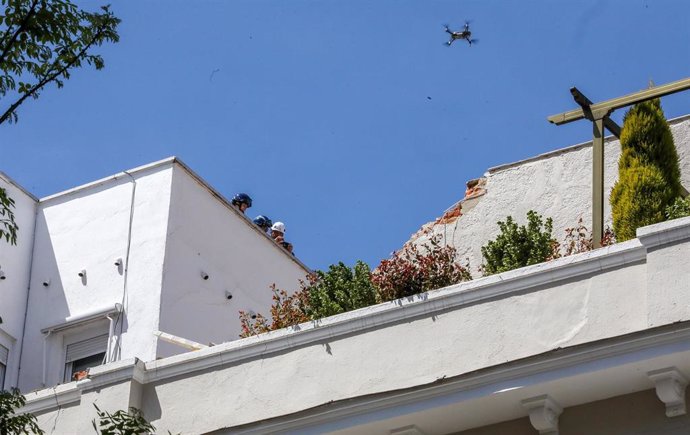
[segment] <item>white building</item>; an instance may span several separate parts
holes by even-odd
[[[259,311],[270,305],[272,283],[291,290],[309,272],[301,262],[275,243],[225,199],[176,158],[170,158],[38,200],[3,175],[0,181],[16,203],[16,218],[20,229],[17,247],[0,243],[0,267],[6,279],[0,281],[0,317],[0,341],[5,389],[17,385],[23,392],[71,381],[74,373],[102,362],[137,358],[148,362],[188,350],[162,341],[152,332],[161,331],[205,344],[236,340],[240,332],[238,310]]]
[[[31,210],[37,211],[33,259],[9,262],[4,250],[0,261],[9,283],[14,270],[24,274],[23,288],[29,288],[25,332],[21,331],[22,313],[0,325],[10,353],[23,347],[22,356],[10,356],[10,383],[17,378],[17,361],[21,360],[18,381],[22,389],[50,386],[28,394],[25,410],[35,413],[42,427],[61,435],[90,432],[94,403],[106,411],[138,407],[161,433],[263,434],[268,433],[527,435],[531,434],[687,434],[690,423],[686,410],[690,358],[690,217],[638,229],[638,238],[612,246],[382,304],[242,340],[228,341],[237,337],[237,310],[268,307],[266,286],[274,281],[288,288],[307,270],[262,234],[179,162],[167,160],[39,201],[13,187],[11,194],[22,195],[23,225],[32,225]],[[461,216],[448,215],[429,227],[470,255],[494,235],[490,226],[508,211],[518,218],[531,208],[555,217],[556,229],[574,225],[581,216],[587,219],[591,160],[586,159],[591,144],[584,144],[495,169],[462,203]],[[94,337],[110,337],[110,348],[98,348],[113,362],[91,368],[86,379],[59,384],[68,372],[71,353],[88,347]],[[686,187],[690,178],[690,116],[672,121]],[[214,346],[189,352],[158,342],[151,332],[157,329]],[[608,187],[616,176],[616,141],[607,141]],[[17,286],[14,304],[21,310],[25,307],[26,291]],[[130,266],[126,276],[113,263],[120,257]],[[15,251],[31,259],[31,250],[20,244]],[[239,294],[230,301],[223,300],[226,290]],[[270,271],[258,260],[270,257]],[[77,274],[86,269],[86,282]],[[257,250],[245,253],[248,244]]]

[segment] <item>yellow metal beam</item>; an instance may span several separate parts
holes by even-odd
[[[648,100],[690,89],[690,78],[686,78],[678,81],[658,86],[624,96],[589,105],[590,109],[593,114],[601,116],[602,118],[617,109]],[[583,109],[579,108],[574,110],[555,115],[549,116],[548,121],[554,124],[559,125],[587,118]]]

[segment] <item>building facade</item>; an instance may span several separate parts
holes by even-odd
[[[293,288],[308,269],[263,234],[182,163],[171,158],[38,201],[6,180],[13,196],[21,197],[21,225],[35,226],[31,239],[0,252],[0,266],[9,274],[0,286],[13,289],[12,310],[2,307],[1,344],[9,349],[5,386],[19,385],[28,395],[25,410],[36,414],[41,426],[61,434],[87,433],[95,416],[93,404],[110,411],[138,407],[161,433],[259,434],[270,433],[308,434],[483,435],[514,434],[686,434],[690,427],[686,406],[690,357],[690,217],[641,228],[634,240],[402,299],[239,340],[238,309],[263,311],[270,303],[269,283]],[[530,208],[554,219],[557,232],[588,218],[591,171],[590,144],[583,144],[494,169],[468,185],[467,196],[411,240],[420,244],[431,234],[439,234],[478,266],[478,249],[496,234],[487,224],[503,219],[507,210],[519,220]],[[684,186],[690,185],[690,116],[670,121],[681,159]],[[161,341],[153,332],[161,331],[213,346],[191,351]],[[607,141],[607,191],[615,182],[618,141]],[[86,377],[70,380],[72,375],[93,362],[89,357],[107,363],[91,366]]]
[[[641,228],[636,239],[601,249],[484,278],[269,333],[153,361],[123,360],[91,369],[88,378],[29,394],[26,410],[36,413],[42,426],[64,434],[88,432],[93,415],[92,403],[109,410],[139,407],[161,433],[210,434],[450,434],[562,434],[687,434],[690,426],[686,408],[690,358],[690,217]]]
[[[151,361],[189,350],[164,341],[153,332],[159,331],[206,345],[238,339],[240,331],[238,310],[259,311],[271,304],[270,285],[274,283],[289,289],[294,288],[309,271],[302,263],[278,245],[178,159],[172,158],[118,174],[96,182],[38,200],[3,176],[3,185],[15,200],[19,237],[17,245],[1,244],[0,249],[0,267],[6,278],[0,282],[2,293],[0,336],[1,350],[6,359],[4,388],[17,386],[24,392],[72,381],[75,375],[94,365],[132,358]]]

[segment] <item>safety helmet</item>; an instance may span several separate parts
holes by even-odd
[[[274,231],[276,231],[281,233],[285,233],[285,227],[284,223],[280,222],[276,222],[271,226],[271,230]]]
[[[237,193],[239,194],[235,194],[231,201],[232,205],[238,206],[243,203],[250,207],[252,206],[252,200],[250,196],[245,193]]]
[[[253,223],[259,227],[265,230],[269,229],[271,227],[272,223],[271,219],[266,216],[262,215],[260,215],[253,219]]]

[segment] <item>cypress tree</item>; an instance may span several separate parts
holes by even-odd
[[[619,178],[612,190],[610,198],[612,209],[614,231],[619,242],[635,238],[637,228],[665,220],[664,210],[680,195],[681,189],[678,157],[671,132],[662,110],[659,98],[636,104],[625,115],[620,141],[622,150],[619,162]]]

